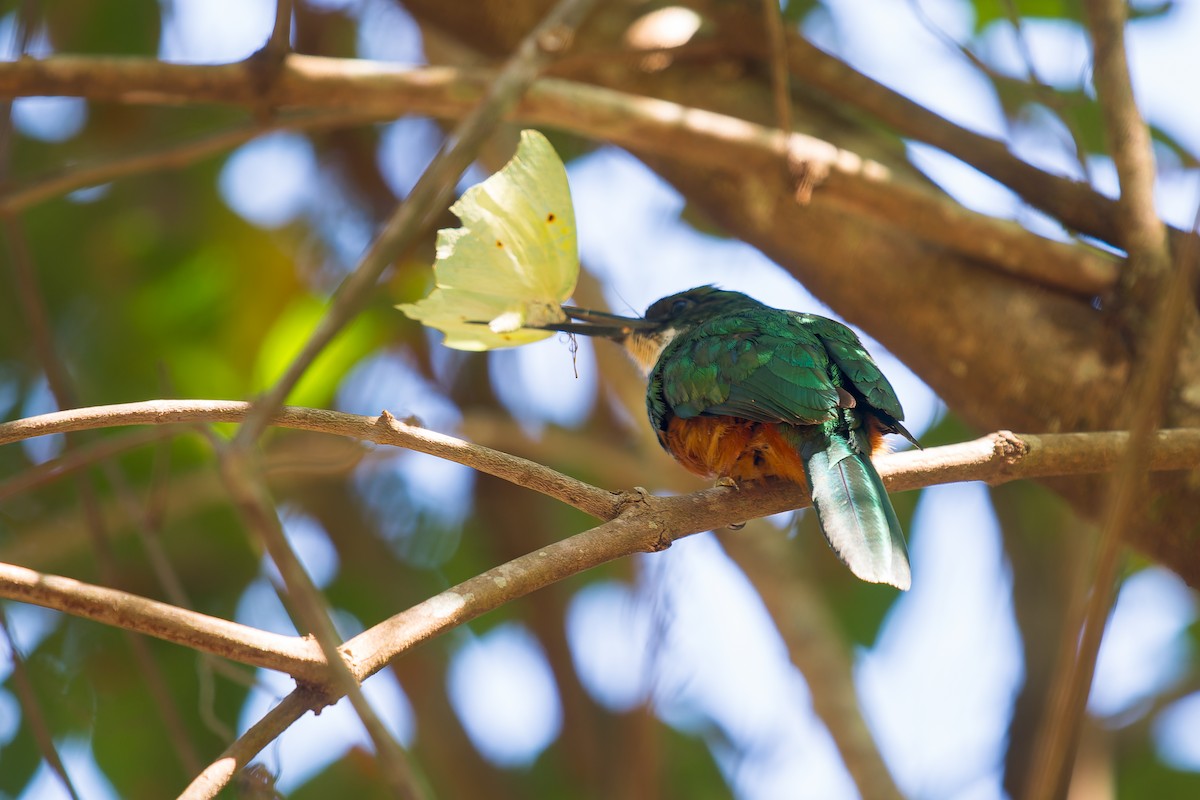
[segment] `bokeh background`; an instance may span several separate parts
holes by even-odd
[[[844,798],[859,792],[812,698],[837,689],[823,673],[799,670],[761,596],[747,539],[780,543],[803,580],[787,601],[813,628],[808,664],[838,653],[877,749],[904,797],[989,799],[1010,796],[1032,725],[1016,711],[1033,660],[1058,641],[1038,620],[1060,612],[1072,567],[1096,532],[1043,486],[959,483],[894,498],[909,535],[915,583],[909,593],[857,583],[824,546],[806,512],[754,522],[741,531],[692,536],[663,553],[618,562],[541,591],[425,645],[367,682],[367,694],[442,797]],[[444,121],[410,118],[307,132],[277,131],[177,169],[134,175],[42,202],[20,213],[58,350],[83,406],[163,397],[248,398],[278,376],[323,313],[328,295],[364,252],[379,223],[410,190],[442,141]],[[433,231],[391,270],[370,304],[311,370],[289,402],[366,414],[415,415],[424,426],[523,455],[607,488],[681,492],[702,487],[658,451],[642,416],[638,379],[612,346],[561,338],[489,355],[455,353],[391,307],[429,290]],[[289,432],[265,440],[265,465],[288,534],[347,636],[480,571],[593,524],[546,498],[431,457]],[[1030,163],[1116,191],[1090,84],[1090,50],[1076,3],[984,0],[786,0],[784,18],[822,48],[956,123],[1002,140]],[[44,799],[68,795],[42,759],[12,684],[11,648],[23,654],[70,777],[84,798],[170,796],[191,777],[121,633],[25,604],[3,604],[11,638],[0,645],[0,796]],[[1200,797],[1200,695],[1195,592],[1170,570],[1135,555],[1104,639],[1073,797]],[[219,484],[210,440],[194,430],[164,435],[123,430],[83,438],[121,451],[89,471],[123,589],[163,597],[144,534],[157,539],[194,608],[272,631],[295,632],[274,588],[274,570],[240,526]],[[776,306],[837,315],[790,273],[712,221],[638,158],[617,148],[548,131],[568,162],[585,274],[580,300],[638,313],[658,297],[707,282],[746,292]],[[276,12],[270,0],[97,0],[41,4],[29,52],[147,55],[174,62],[219,63],[245,59],[265,43]],[[1128,32],[1135,89],[1156,135],[1159,209],[1165,220],[1190,226],[1198,192],[1200,3],[1139,2]],[[18,180],[243,124],[249,115],[237,108],[94,104],[80,98],[16,99],[9,173]],[[0,560],[101,583],[77,479],[48,477],[66,444],[56,435],[0,449],[0,488],[43,468],[34,488],[0,495]],[[189,744],[204,764],[292,688],[286,676],[236,670],[172,645],[150,642]],[[362,726],[344,702],[297,724],[265,752],[246,796],[273,788],[290,797],[373,796],[381,790]],[[467,59],[396,0],[296,0],[293,41],[300,52],[410,64]],[[997,183],[934,148],[891,137],[894,152],[963,205],[1062,239],[1063,230]],[[8,275],[0,287],[0,416],[11,420],[56,409]],[[976,436],[912,371],[867,336],[869,346],[898,390],[912,431],[929,446]],[[500,167],[515,140],[516,126],[499,132],[460,189]],[[0,52],[15,58],[16,3],[3,3]]]

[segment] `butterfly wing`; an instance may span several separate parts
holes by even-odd
[[[574,215],[565,168],[548,140],[538,131],[524,130],[515,156],[502,170],[466,192],[450,209],[463,222],[460,228],[439,231],[435,266],[435,288],[430,296],[416,303],[397,306],[405,314],[445,333],[447,346],[467,350],[481,350],[525,344],[551,336],[551,332],[525,329],[524,325],[542,325],[567,319],[559,307],[573,293],[579,269]]]

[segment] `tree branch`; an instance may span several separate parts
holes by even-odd
[[[56,747],[50,725],[40,703],[24,657],[8,623],[4,608],[0,605],[0,634],[7,643],[11,667],[11,682],[7,680],[17,697],[25,723],[29,728],[45,763],[56,776],[71,800],[81,799]]]
[[[284,407],[272,419],[272,423],[279,426],[346,436],[365,441],[402,447],[459,463],[550,496],[599,518],[610,518],[616,515],[621,503],[620,494],[602,490],[531,461],[402,422],[385,411],[380,416],[370,417],[320,409]],[[156,400],[142,402],[66,410],[0,424],[0,445],[49,434],[126,425],[219,422],[241,422],[251,406],[244,401]]]
[[[324,708],[327,699],[319,692],[299,686],[252,726],[240,737],[222,752],[220,756],[194,778],[187,788],[179,796],[178,800],[209,800],[216,797],[237,773],[248,765],[259,752],[269,745],[291,725],[309,711]]]
[[[680,537],[809,504],[804,488],[773,480],[736,489],[717,487],[686,495],[663,498],[643,495],[635,502],[603,504],[610,521],[495,567],[380,623],[344,644],[340,649],[359,682],[420,643],[546,585],[623,556],[663,550]],[[331,701],[341,694],[311,645],[289,637],[277,637],[270,653],[255,643],[265,634],[152,601],[8,566],[4,585],[11,596],[145,632],[250,663],[300,674]],[[1033,436],[1000,432],[972,442],[880,457],[877,463],[887,486],[894,491],[965,479],[999,483],[1023,477],[1093,473],[1109,469],[1121,459],[1129,438],[1124,432]],[[249,410],[246,403],[200,401],[159,401],[61,412],[0,424],[0,444],[40,435],[123,424],[237,421]],[[427,450],[435,449],[461,463],[493,466],[502,454],[393,422],[337,412],[287,407],[274,420],[276,424],[362,438],[383,443],[412,444]],[[1158,431],[1150,446],[1149,469],[1185,469],[1200,465],[1200,429]],[[523,460],[504,457],[500,461],[513,468]],[[209,632],[200,637],[177,630]],[[523,483],[518,474],[501,476]]]
[[[853,676],[853,657],[826,600],[799,562],[793,541],[763,531],[761,535],[729,535],[722,537],[722,545],[752,581],[788,648],[789,658],[808,682],[813,710],[826,726],[861,797],[876,800],[903,800],[862,715]]]
[[[138,174],[164,169],[181,169],[192,165],[201,160],[230,150],[267,133],[283,130],[308,130],[355,125],[380,119],[338,111],[330,113],[313,113],[285,116],[266,123],[252,123],[156,148],[139,147],[129,153],[65,167],[52,173],[34,177],[21,184],[0,192],[0,212],[10,213],[22,210],[70,192]]]
[[[927,143],[965,162],[1012,190],[1027,203],[1077,231],[1122,248],[1119,203],[1094,191],[1087,183],[1046,172],[1014,155],[1004,142],[958,125],[868,76],[807,40],[797,29],[788,34],[788,66],[795,82],[819,90],[837,102],[859,110],[887,125],[901,136]],[[717,27],[728,34],[723,41],[748,56],[762,59],[763,49],[752,7],[710,2],[704,3],[705,15],[718,21]],[[1182,231],[1172,230],[1173,240],[1184,235]]]
[[[1118,431],[1058,434],[1019,434],[1003,430],[969,442],[878,456],[875,461],[890,490],[902,491],[957,481],[980,480],[994,485],[1017,479],[1104,473],[1116,468],[1128,445],[1129,433]],[[550,496],[600,519],[614,519],[628,502],[626,494],[600,489],[531,461],[402,422],[386,411],[376,418],[329,410],[286,406],[271,421],[275,426],[325,433],[409,449],[453,461]],[[66,410],[0,423],[0,445],[49,434],[132,425],[163,425],[242,421],[251,404],[243,401],[181,400],[158,400]],[[1200,428],[1158,430],[1150,440],[1150,471],[1190,470],[1200,465]],[[738,514],[756,511],[753,503],[733,499]],[[750,516],[764,516],[789,509],[780,507]]]
[[[997,269],[1088,297],[1103,292],[1116,282],[1116,264],[1085,249],[1038,237],[1014,223],[972,212],[935,193],[889,180],[886,169],[810,136],[791,135],[788,158],[829,175],[820,188],[824,196],[842,204],[866,210],[878,218]],[[614,143],[639,152],[693,161],[739,173],[756,164],[779,165],[777,130],[721,114],[576,82],[547,78],[536,81],[511,114],[516,121],[554,127]],[[390,65],[291,54],[284,61],[271,97],[281,107],[338,110],[382,118],[414,112],[453,118],[465,116],[479,102],[492,72],[441,68],[403,69]],[[261,99],[252,91],[243,65],[175,65],[144,59],[58,57],[0,65],[0,92],[15,95],[66,95],[126,103],[180,103],[215,102],[253,107]],[[1011,159],[1048,181],[1056,180],[1010,155]],[[1099,196],[1077,183],[1077,193]]]
[[[440,212],[452,196],[458,180],[499,121],[505,117],[546,66],[572,44],[575,30],[590,11],[596,0],[560,0],[524,38],[477,102],[472,105],[405,199],[387,221],[355,269],[342,281],[312,334],[275,384],[256,402],[256,408],[239,429],[232,446],[243,449],[258,438],[273,413],[281,406],[312,362],[356,312],[385,270],[425,228],[432,214]],[[286,83],[280,74],[277,85]]]
[[[554,581],[628,554],[661,550],[679,537],[808,505],[804,488],[773,480],[732,490],[721,487],[669,498],[642,496],[636,501],[590,504],[611,521],[484,573],[378,625],[347,643],[343,648],[360,680],[419,642]],[[1110,470],[1122,459],[1130,437],[1124,432],[1036,435],[999,432],[970,442],[878,457],[877,465],[890,491],[901,491],[960,480],[980,480],[994,484],[1022,478],[1095,473]],[[131,596],[70,581],[64,584],[40,581],[37,573],[12,566],[9,595],[182,642],[170,629],[170,614],[182,614],[179,624],[212,631],[212,636],[194,646],[228,656],[213,643],[230,643],[237,660],[283,670],[316,682],[326,675],[315,668],[309,645],[299,650],[286,636],[274,647],[275,656],[296,659],[263,664],[254,653],[243,653],[251,635],[244,628],[150,601],[123,603]],[[421,449],[529,486],[520,473],[529,462],[398,423],[381,429],[380,419],[315,409],[286,408],[274,419],[275,424]],[[0,424],[0,444],[46,434],[126,424],[171,424],[210,421],[236,422],[248,412],[248,403],[205,401],[155,401],[144,403],[71,410]],[[1195,468],[1200,462],[1200,429],[1159,430],[1151,439],[1148,468],[1159,471]],[[94,589],[96,602],[84,602],[77,613],[70,604],[78,586],[85,600]],[[609,499],[623,496],[588,487]],[[541,477],[554,472],[533,464]],[[548,493],[568,503],[574,497]],[[117,614],[115,607],[137,610]]]
[[[1158,216],[1154,203],[1154,186],[1156,171],[1149,130],[1136,105],[1124,43],[1127,6],[1123,0],[1090,0],[1084,4],[1093,46],[1094,79],[1109,147],[1118,175],[1120,186],[1118,225],[1121,235],[1120,245],[1130,255],[1130,268],[1150,281],[1149,292],[1143,291],[1142,302],[1153,302],[1159,293],[1158,284],[1168,273],[1170,266],[1165,225]]]
[[[326,600],[317,588],[288,541],[273,502],[261,480],[261,472],[252,467],[248,452],[230,444],[220,458],[221,473],[230,496],[244,523],[265,547],[278,570],[286,590],[287,606],[299,623],[315,640],[328,668],[328,679],[325,683],[335,688],[337,696],[347,696],[373,745],[384,782],[394,796],[406,800],[419,800],[431,795],[409,755],[383,723],[339,652],[340,637],[333,623]]]
[[[661,549],[680,536],[808,505],[804,489],[775,481],[733,491],[720,488],[669,498],[643,497],[637,502],[595,504],[591,507],[613,521],[497,568],[448,591],[361,635],[346,645],[360,679],[417,642],[555,580],[624,555]],[[919,451],[885,455],[876,460],[888,489],[898,491],[961,480],[980,480],[995,484],[1021,478],[1097,473],[1112,469],[1122,458],[1129,436],[1121,432],[1033,436],[1001,432],[970,442]],[[533,463],[407,426],[381,429],[376,418],[310,409],[286,408],[274,420],[279,425],[342,435],[357,435],[369,441],[413,447],[479,468],[526,486],[518,465]],[[247,403],[200,401],[155,402],[72,410],[0,424],[0,444],[51,433],[127,424],[169,424],[209,421],[237,422],[247,411]],[[1161,430],[1151,439],[1149,469],[1172,470],[1195,468],[1200,462],[1200,429]],[[281,644],[276,650],[300,659],[301,675],[314,679],[310,649],[298,653]],[[155,617],[135,629],[156,635],[162,618]],[[28,573],[25,583],[36,585],[35,573]],[[65,600],[43,603],[59,609]],[[554,471],[533,465],[543,476]],[[498,461],[507,465],[504,470],[491,469]],[[618,498],[617,493],[601,492],[607,498]]]
[[[347,642],[342,648],[358,680],[364,680],[394,659],[435,636],[545,586],[616,559],[639,552],[658,552],[680,538],[711,529],[809,504],[803,488],[780,482],[770,482],[737,489],[718,487],[686,495],[661,498],[648,495],[626,506],[618,517],[599,526],[551,544],[482,573],[372,627]],[[1023,437],[1002,433],[956,447],[972,478],[1000,482],[1013,479],[1024,464],[1037,473],[1056,462],[1083,472],[1120,457],[1119,449],[1127,437],[1123,434],[1071,434],[1048,437]],[[944,462],[934,451],[950,448],[936,448],[918,453],[897,454],[880,459],[880,472],[892,490],[945,482]],[[1200,463],[1200,430],[1170,431],[1170,440],[1156,442],[1154,463],[1160,468],[1173,468]],[[907,459],[930,465],[917,482],[907,477],[896,467]],[[1064,444],[1064,458],[1056,459],[1046,441]],[[1177,438],[1185,438],[1190,446],[1185,462],[1178,451]]]
[[[934,146],[972,166],[1010,189],[1026,202],[1081,233],[1114,244],[1119,226],[1117,204],[1093,190],[1088,184],[1048,173],[1024,161],[1009,151],[1005,143],[955,124],[895,91],[853,69],[849,65],[795,34],[789,46],[789,65],[793,73],[809,84],[824,90],[832,97],[864,111],[891,127],[899,134]]]
[[[272,633],[117,590],[85,583],[69,578],[37,572],[18,566],[0,563],[0,597],[54,609],[85,619],[144,634],[257,667],[282,671],[307,682],[324,683],[329,679],[328,666],[316,643],[309,639]]]
[[[1124,0],[1092,0],[1085,4],[1094,45],[1095,81],[1121,186],[1119,221],[1123,243],[1129,254],[1129,275],[1123,275],[1120,300],[1146,320],[1134,325],[1141,368],[1122,408],[1121,420],[1130,427],[1130,441],[1125,455],[1111,480],[1091,584],[1075,604],[1083,610],[1082,618],[1070,621],[1078,635],[1078,647],[1073,635],[1066,640],[1052,685],[1049,708],[1039,735],[1028,795],[1033,800],[1051,800],[1064,794],[1069,786],[1101,641],[1119,586],[1119,566],[1131,528],[1141,527],[1136,516],[1147,501],[1146,474],[1154,433],[1163,418],[1180,355],[1189,308],[1194,322],[1190,252],[1195,237],[1186,239],[1173,275],[1167,280],[1170,264],[1165,225],[1158,219],[1153,200],[1155,172],[1149,133],[1135,103],[1124,47],[1127,8]]]

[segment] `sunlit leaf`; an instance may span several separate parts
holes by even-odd
[[[341,380],[350,369],[382,342],[383,334],[378,318],[369,314],[360,314],[353,319],[313,362],[289,397],[291,402],[303,405],[325,405],[329,403]],[[299,296],[279,317],[262,342],[255,370],[255,387],[263,390],[276,381],[292,362],[327,310],[324,302],[309,296]]]

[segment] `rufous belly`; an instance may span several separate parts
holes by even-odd
[[[666,432],[659,435],[664,447],[689,471],[706,478],[731,478],[738,481],[777,477],[802,484],[806,481],[803,464],[798,453],[783,438],[777,425],[724,416],[684,419],[676,417],[670,420]]]
[[[801,484],[807,482],[801,456],[784,436],[779,424],[758,422],[729,416],[701,416],[688,419],[674,417],[669,420],[666,432],[658,435],[664,446],[682,466],[697,475],[708,478],[731,478],[738,481],[777,477]],[[872,455],[886,450],[880,423],[868,416],[869,434]]]

